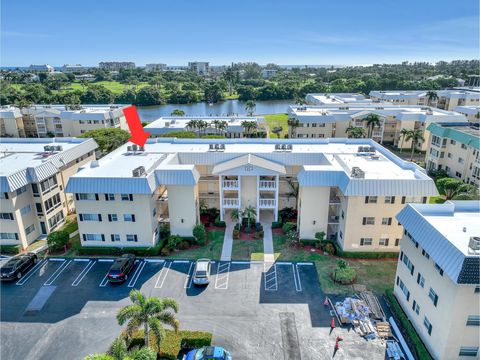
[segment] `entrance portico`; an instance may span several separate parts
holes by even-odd
[[[220,212],[220,219],[224,219],[226,209],[237,209],[241,210],[250,206],[256,208],[257,218],[258,222],[260,219],[260,210],[272,210],[275,221],[277,221],[278,205],[279,176],[287,174],[284,166],[251,154],[247,154],[231,160],[229,160],[214,166],[212,173],[219,176]]]

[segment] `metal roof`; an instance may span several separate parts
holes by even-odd
[[[480,131],[478,127],[472,127],[472,123],[461,123],[443,124],[431,123],[427,128],[432,134],[442,138],[452,139],[461,143],[467,145],[476,149],[480,151]]]
[[[409,204],[397,215],[397,219],[420,246],[429,254],[431,259],[456,283],[471,284],[480,284],[480,255],[471,254],[468,249],[469,237],[480,235],[480,226],[477,218],[480,213],[480,203],[476,201],[448,201],[441,205],[430,204]]]
[[[249,153],[238,157],[234,159],[224,162],[214,166],[212,173],[217,174],[223,173],[227,171],[247,165],[250,165],[275,172],[281,174],[285,174],[286,170],[284,166],[274,162],[267,160],[255,155]]]

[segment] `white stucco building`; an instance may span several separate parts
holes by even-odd
[[[188,65],[189,70],[195,72],[197,75],[202,76],[207,76],[209,73],[209,62],[200,62],[196,61],[194,62],[189,62]]]
[[[375,101],[367,98],[363,95],[358,93],[311,93],[306,95],[305,100],[308,104],[313,105],[324,105],[329,104],[338,105],[347,103],[364,104],[370,104],[374,102],[378,103],[381,101]]]
[[[469,122],[476,123],[480,123],[480,105],[475,106],[471,105],[472,106],[458,106],[454,108],[454,112],[455,111],[464,115]]]

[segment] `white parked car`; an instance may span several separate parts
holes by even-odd
[[[209,259],[199,259],[196,263],[193,275],[193,284],[196,285],[208,285],[210,280],[211,262]]]

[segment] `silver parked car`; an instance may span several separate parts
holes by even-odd
[[[209,259],[199,259],[196,263],[193,275],[193,284],[196,285],[208,285],[210,280],[211,262]]]

